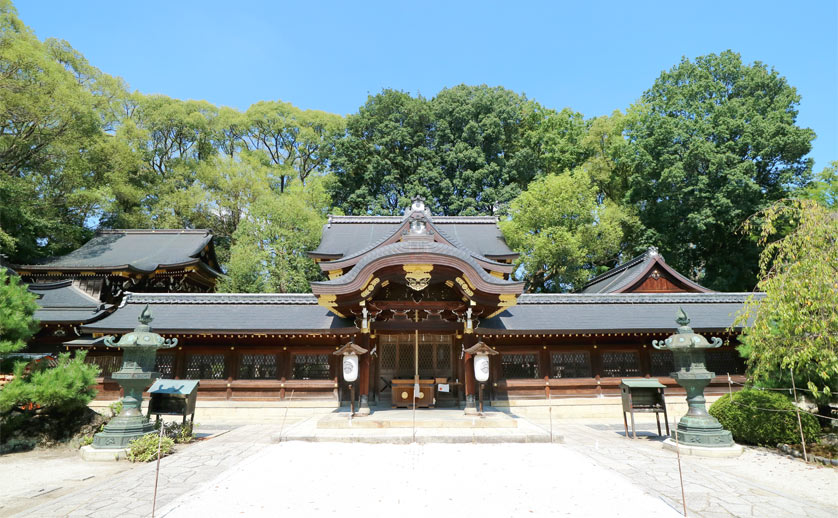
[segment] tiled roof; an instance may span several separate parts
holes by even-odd
[[[71,269],[115,269],[126,268],[141,272],[153,272],[156,268],[205,263],[207,273],[216,277],[221,274],[208,265],[216,263],[215,257],[201,257],[201,252],[212,242],[212,233],[207,230],[103,230],[77,250],[63,256],[47,259],[32,265],[16,265],[17,270],[33,270],[37,271]],[[214,248],[210,247],[211,255]]]
[[[57,282],[29,284],[27,289],[38,296],[36,303],[40,306],[34,317],[43,323],[72,323],[76,324],[91,322],[104,315],[108,307],[97,299],[74,287],[71,280]]]

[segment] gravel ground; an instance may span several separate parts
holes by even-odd
[[[464,515],[502,517],[538,516],[611,517],[653,516],[661,518],[680,516],[662,501],[647,494],[623,477],[593,464],[586,458],[560,445],[540,444],[444,444],[412,445],[311,443],[288,442],[272,445],[198,489],[180,497],[157,514],[171,518],[183,517],[278,516],[285,512],[287,516],[362,515],[416,517]],[[334,469],[323,468],[336,464]]]

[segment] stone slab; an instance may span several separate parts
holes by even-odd
[[[90,444],[79,449],[82,460],[94,462],[111,462],[128,459],[127,458],[128,449],[99,449],[93,448]]]
[[[318,429],[354,429],[365,428],[369,429],[414,428],[436,428],[440,429],[459,428],[471,429],[478,428],[516,428],[519,421],[507,414],[496,412],[486,412],[481,416],[466,416],[460,409],[417,409],[415,417],[412,410],[383,410],[374,412],[368,416],[356,416],[350,419],[349,412],[335,412],[319,419],[316,425]]]
[[[737,444],[727,447],[708,447],[689,445],[682,443],[677,444],[673,439],[669,438],[662,442],[662,448],[671,451],[679,451],[681,454],[705,457],[722,458],[738,457],[742,454],[744,450],[742,446]]]

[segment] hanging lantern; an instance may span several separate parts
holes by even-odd
[[[343,355],[343,372],[344,380],[349,383],[356,381],[359,373],[359,366],[358,355],[354,353]]]

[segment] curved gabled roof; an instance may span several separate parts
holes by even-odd
[[[358,281],[364,281],[359,276],[367,267],[387,258],[399,258],[399,264],[404,264],[403,258],[407,256],[412,258],[418,254],[429,254],[452,259],[471,270],[479,279],[472,279],[483,284],[506,288],[512,287],[517,288],[523,287],[523,283],[499,278],[489,274],[477,263],[469,253],[443,243],[427,240],[405,240],[380,247],[368,253],[346,274],[331,280],[311,283],[312,287],[346,286]],[[416,262],[407,259],[407,263]]]
[[[161,267],[187,266],[202,263],[202,269],[212,277],[216,277],[222,274],[215,269],[217,262],[212,245],[212,233],[208,230],[149,230],[122,229],[118,230],[102,230],[80,248],[63,256],[46,259],[35,264],[15,266],[19,270],[31,271],[58,270],[127,270],[144,273],[150,273]]]

